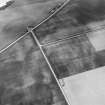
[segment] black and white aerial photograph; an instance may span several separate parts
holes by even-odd
[[[0,0],[0,105],[105,105],[105,0]]]
[[[68,105],[63,95],[57,82],[51,72],[48,65],[45,60],[42,54],[32,36],[30,32],[29,34],[22,39],[20,40],[9,49],[4,52],[4,53],[0,55],[0,97],[0,105],[42,105]]]

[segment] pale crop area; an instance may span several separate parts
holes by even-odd
[[[2,10],[0,10],[0,49],[4,48],[6,46],[15,40],[20,36],[24,34],[26,32],[27,26],[34,26],[44,19],[49,15],[49,11],[60,2],[64,2],[64,0],[48,0],[50,1],[46,0],[14,0],[12,4],[8,7]],[[6,4],[7,0],[0,0],[0,6],[2,6]]]
[[[7,2],[12,1],[10,0],[0,0],[0,7],[5,6]]]

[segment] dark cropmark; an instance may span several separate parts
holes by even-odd
[[[15,1],[11,0],[13,1],[9,1],[5,4],[7,5],[5,5],[1,7],[0,6],[0,11],[3,10],[7,9],[8,7],[12,5]]]
[[[102,20],[105,18],[105,0],[91,0],[93,1],[89,0],[88,1],[86,0],[81,0],[77,3],[79,3],[76,9],[77,16],[76,17],[77,21],[81,24],[85,24],[84,25],[89,23],[93,21],[97,21]]]

